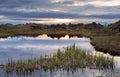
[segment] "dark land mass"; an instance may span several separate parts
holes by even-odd
[[[110,55],[117,56],[119,55],[120,57],[120,20],[117,22],[113,23],[106,26],[99,24],[95,23],[95,22],[88,24],[78,23],[80,24],[71,24],[71,23],[67,25],[65,24],[58,24],[46,25],[33,23],[21,24],[16,25],[8,24],[1,24],[0,27],[0,38],[5,38],[11,36],[11,37],[14,36],[37,36],[41,34],[49,34],[47,35],[52,37],[52,38],[56,37],[60,38],[61,36],[65,36],[67,34],[71,36],[69,37],[73,36],[84,37],[88,37],[92,39],[91,44],[95,47],[97,51],[106,52],[104,53],[109,53]]]

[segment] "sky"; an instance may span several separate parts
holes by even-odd
[[[16,24],[29,23],[37,23],[48,24],[65,23],[87,23],[94,22],[107,24],[105,23],[111,23],[120,20],[120,0],[0,0],[0,22],[1,24],[8,23]]]

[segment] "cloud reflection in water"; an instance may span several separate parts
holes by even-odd
[[[72,38],[74,37],[70,38],[67,34],[65,37],[61,37],[61,39],[51,39],[53,38],[46,36],[48,35],[41,35],[37,37],[29,37],[23,36],[15,37],[1,38],[0,41],[0,63],[4,63],[9,59],[11,58],[16,60],[19,59],[25,59],[33,57],[36,57],[42,55],[55,53],[57,50],[58,49],[63,49],[68,46],[75,44],[78,47],[84,50],[94,53],[94,52],[96,53],[94,48],[90,43],[90,39],[88,38],[78,38],[76,37]],[[96,75],[102,75],[104,71],[94,70],[86,69],[86,73],[88,74],[83,73],[85,74],[80,73],[82,74],[79,74],[88,77],[90,76],[92,72],[95,72]],[[115,72],[120,73],[119,70],[120,72],[120,57],[116,57],[114,58],[117,63],[116,65]],[[61,73],[57,71],[56,74],[57,75],[58,75]],[[78,72],[75,72],[78,74],[73,74],[75,75],[79,75]],[[104,73],[105,75],[110,73]],[[99,54],[100,54],[100,52],[96,52]],[[101,53],[101,54],[106,55],[106,54]],[[107,54],[107,56],[111,56],[109,55]],[[36,75],[38,74],[33,74]],[[60,77],[59,75],[58,77]]]
[[[85,50],[90,51],[94,51],[94,49],[90,43],[90,39],[88,38],[70,38],[69,40],[69,36],[66,36],[65,35],[65,39],[66,37],[68,38],[66,39],[65,40],[63,36],[62,39],[51,39],[53,38],[46,36],[48,35],[41,35],[37,37],[28,37],[24,36],[14,37],[3,38],[5,39],[1,38],[0,41],[0,63],[3,63],[7,61],[9,59],[7,58],[18,59],[23,58],[25,59],[30,57],[43,55],[47,54],[51,54],[55,52],[56,52],[57,49],[65,49],[63,48],[74,44],[78,47]]]

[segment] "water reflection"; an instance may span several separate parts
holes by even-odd
[[[9,74],[7,75],[4,71],[0,71],[0,77],[107,77],[105,76],[110,77],[115,77],[115,75],[111,72],[113,71],[108,71],[104,70],[100,71],[102,70],[89,69],[85,69],[83,70],[79,69],[75,71],[58,70],[50,71],[51,70],[46,71],[42,70],[36,71],[30,74],[18,74],[20,75],[13,73],[15,74]]]
[[[9,59],[7,58],[18,59],[22,58],[24,59],[35,56],[45,55],[46,54],[50,54],[56,52],[57,49],[65,49],[62,47],[67,47],[67,46],[75,44],[78,47],[85,50],[90,51],[95,51],[93,47],[90,43],[90,39],[88,38],[81,38],[73,37],[75,38],[71,37],[70,40],[68,35],[64,36],[66,37],[61,37],[61,39],[53,39],[44,34],[45,35],[41,35],[37,37],[27,37],[23,36],[15,37],[9,37],[5,39],[0,39],[0,63],[4,63]]]
[[[22,59],[26,59],[31,57],[38,56],[42,55],[55,53],[57,49],[65,49],[63,48],[74,44],[78,47],[82,49],[94,53],[92,52],[96,53],[94,48],[90,43],[90,39],[88,38],[82,37],[84,38],[79,38],[75,36],[76,37],[69,37],[69,35],[64,36],[66,37],[62,37],[59,39],[55,38],[53,39],[45,34],[44,34],[37,37],[29,37],[23,36],[15,37],[1,38],[0,41],[0,64],[3,64],[7,62],[7,60],[11,58],[15,60]],[[84,71],[83,73],[81,69],[78,69],[78,70],[74,72],[70,71],[69,72],[65,70],[56,70],[51,73],[50,71],[46,71],[46,72],[42,70],[33,72],[32,74],[25,76],[26,77],[97,77],[102,75],[104,77],[108,76],[112,76],[111,73],[111,71],[107,70],[102,70],[88,69],[84,69]],[[120,57],[116,57],[114,58],[116,62],[115,75],[113,77],[116,75],[120,75]],[[5,71],[1,70],[0,71],[0,77],[7,77],[7,75]],[[14,75],[9,75],[9,77],[18,77],[17,74],[12,74]],[[21,77],[25,77],[23,76],[18,76]],[[104,55],[106,55],[105,53]],[[107,56],[109,56],[108,54]]]

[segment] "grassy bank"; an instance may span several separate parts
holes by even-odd
[[[71,35],[84,36],[84,35],[88,36],[92,34],[93,34],[93,32],[91,33],[90,31],[97,31],[96,28],[98,29],[103,27],[101,25],[93,24],[85,24],[87,25],[83,24],[69,24],[67,25],[63,24],[59,25],[61,24],[53,25],[49,25],[33,24],[22,24],[20,25],[16,25],[12,26],[6,25],[0,25],[0,37],[16,36],[22,35],[35,36],[42,34],[47,34],[51,36],[58,36],[56,37],[62,36],[67,34]]]
[[[80,68],[82,69],[86,68],[95,69],[104,69],[113,70],[115,66],[114,59],[114,58],[107,57],[99,54],[98,56],[98,54],[94,55],[90,54],[90,53],[80,49],[76,48],[74,44],[73,46],[68,47],[64,50],[61,50],[59,49],[56,54],[55,52],[53,55],[47,55],[49,56],[45,55],[44,57],[37,58],[33,58],[26,60],[21,60],[23,59],[15,61],[13,60],[8,60],[8,62],[5,66],[5,69],[7,73],[11,73],[16,72],[17,74],[21,73],[28,74],[34,72],[36,70],[40,70],[42,69],[46,71],[47,70],[51,70],[51,71],[56,69],[60,69],[67,70],[67,71],[72,70],[74,71]]]
[[[106,53],[110,53],[109,54],[114,56],[119,55],[120,55],[120,36],[97,36],[92,38],[92,43],[94,46],[96,50],[101,51]]]
[[[17,36],[23,35],[26,36],[36,36],[42,34],[47,34],[47,35],[52,37],[56,37],[60,38],[61,36],[65,36],[67,34],[71,36],[77,36],[81,37],[83,36],[87,37],[92,38],[92,43],[98,51],[103,51],[101,52],[109,53],[114,56],[115,55],[120,55],[120,21],[113,23],[107,26],[104,26],[100,24],[96,24],[95,22],[88,24],[81,24],[83,23],[77,24],[67,24],[69,25],[64,24],[50,25],[46,25],[31,23],[27,24],[11,25],[0,25],[0,37]]]

